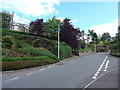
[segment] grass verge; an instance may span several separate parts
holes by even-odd
[[[44,56],[40,57],[42,56],[38,57],[25,57],[21,58],[17,57],[13,57],[9,58],[11,57],[7,58],[9,57],[4,57],[2,61],[3,61],[2,64],[2,71],[16,70],[28,68],[33,67],[41,66],[50,64],[58,62],[60,60],[55,60]]]

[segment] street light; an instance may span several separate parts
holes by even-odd
[[[94,38],[94,43],[95,51],[96,53],[96,42]]]
[[[60,57],[60,24],[58,24],[58,60]]]

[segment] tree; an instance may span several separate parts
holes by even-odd
[[[111,37],[109,33],[107,32],[105,33],[103,33],[101,39],[102,41],[106,40],[109,41],[110,37]]]
[[[92,43],[99,43],[98,37],[96,32],[93,31],[95,30],[88,30],[89,34],[87,35],[92,37]]]
[[[79,35],[80,31],[80,30],[73,28],[73,27],[70,23],[70,19],[69,18],[65,18],[61,26],[60,35],[60,40],[66,43],[74,50],[79,50],[79,41],[77,39],[77,35]],[[73,53],[76,55],[78,55],[78,53]]]
[[[118,28],[118,33],[116,35],[116,39],[118,46],[119,52],[120,50],[120,25]]]
[[[44,37],[45,36],[49,38],[51,38],[57,40],[58,26],[60,24],[60,20],[58,19],[56,19],[55,15],[50,21],[50,19],[44,23],[43,29],[44,33]]]
[[[9,29],[10,28],[10,24],[11,18],[12,20],[11,14],[10,14],[6,12],[0,12],[0,17],[1,15],[0,20],[1,23],[2,21],[2,28]]]
[[[32,21],[30,24],[30,28],[29,33],[41,36],[43,35],[43,28],[42,30],[43,24],[43,19],[37,19],[36,21]]]

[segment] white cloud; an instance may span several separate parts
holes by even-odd
[[[66,17],[64,17],[60,17],[56,19],[60,19],[60,20],[62,23],[65,18]],[[78,21],[78,19],[73,19],[75,20],[70,20],[71,23],[74,23]]]
[[[118,19],[115,19],[111,22],[102,24],[93,26],[88,29],[92,30],[93,28],[96,33],[101,35],[105,32],[109,32],[112,37],[114,37],[117,32],[118,28]]]
[[[74,19],[76,20],[71,20],[72,23],[74,23],[78,21],[78,19]]]
[[[15,14],[13,20],[15,21],[13,22],[18,22],[24,24],[29,24],[30,22],[31,21],[25,18],[22,18],[18,16]]]
[[[0,2],[0,6],[2,3],[2,7],[0,7],[0,9],[8,11],[20,12],[21,13],[24,15],[29,16],[29,15],[34,16],[48,15],[56,11],[55,7],[55,3],[56,5],[60,5],[59,4],[58,0],[1,0]]]

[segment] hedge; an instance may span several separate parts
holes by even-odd
[[[64,59],[68,58],[72,56],[72,51],[70,47],[66,44],[62,42],[60,45],[60,58],[61,60]],[[56,45],[55,47],[51,49],[51,52],[57,56],[58,54],[58,46]]]

